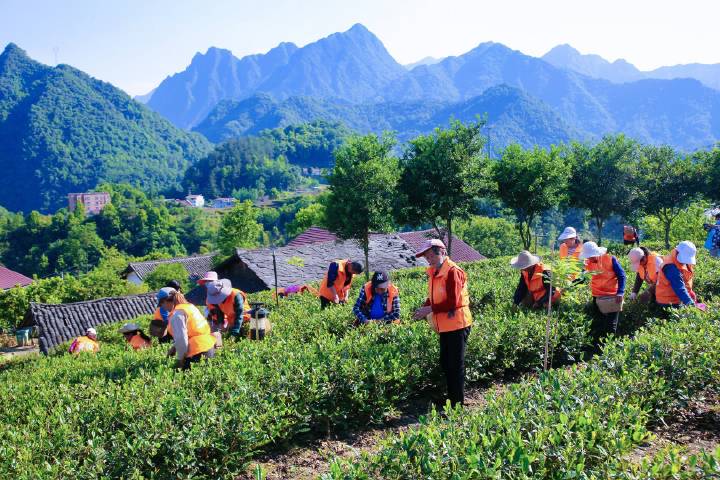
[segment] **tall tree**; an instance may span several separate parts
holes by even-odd
[[[396,143],[394,136],[384,133],[382,137],[372,134],[362,136],[351,136],[336,152],[334,169],[329,176],[329,194],[326,201],[326,225],[342,239],[355,239],[364,250],[366,264],[366,278],[369,278],[369,233],[387,231],[393,227],[393,203],[399,175],[398,160],[391,153]]]
[[[717,144],[711,151],[702,151],[698,152],[693,155],[693,160],[698,164],[701,176],[704,181],[704,193],[705,197],[716,205],[720,205],[720,144]]]
[[[638,176],[643,198],[643,212],[657,217],[663,225],[665,246],[670,249],[670,232],[674,219],[695,200],[702,195],[703,186],[703,180],[701,176],[699,166],[688,158],[684,158],[670,146],[643,146],[642,155]]]
[[[476,198],[489,187],[484,171],[487,164],[483,149],[485,140],[481,133],[484,123],[480,121],[464,124],[458,121],[453,121],[449,129],[436,129],[432,134],[419,136],[411,141],[404,154],[401,165],[402,171],[398,185],[396,219],[400,224],[409,224],[416,227],[426,224],[431,224],[441,239],[447,231],[448,241],[447,248],[448,253],[452,253],[452,243],[453,221],[467,218],[473,213]]]
[[[560,148],[554,147],[546,150],[536,147],[531,150],[526,150],[516,144],[506,147],[500,160],[493,162],[491,170],[493,179],[497,185],[497,194],[499,199],[514,212],[517,227],[524,249],[530,249],[533,223],[543,212],[559,205],[566,200],[567,185],[570,168]]]
[[[605,222],[614,214],[630,216],[639,205],[639,192],[635,176],[640,156],[640,147],[638,143],[622,135],[604,137],[599,143],[592,147],[576,143],[572,144],[570,159],[572,170],[569,187],[571,205],[588,210],[598,232],[598,243],[602,243],[602,232]]]
[[[250,200],[238,204],[234,207],[223,217],[219,231],[216,244],[221,254],[226,255],[232,255],[236,248],[253,248],[258,246],[259,240],[263,232],[263,227],[258,221],[258,212]]]

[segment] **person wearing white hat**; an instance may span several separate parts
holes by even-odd
[[[704,229],[708,232],[704,246],[709,250],[710,256],[716,258],[720,258],[720,211],[718,211],[714,217],[716,221],[715,225],[709,224],[704,224]]]
[[[578,237],[575,228],[567,226],[558,238],[561,243],[559,247],[559,257],[562,259],[566,258],[570,256],[578,260],[582,249],[582,242]]]
[[[615,256],[608,254],[606,248],[600,247],[593,241],[583,243],[580,259],[585,260],[585,272],[594,272],[590,281],[590,286],[593,299],[593,304],[601,314],[602,319],[599,324],[594,318],[593,329],[597,339],[609,333],[616,333],[619,320],[619,314],[622,308],[626,279],[626,274]]]
[[[532,254],[528,251],[524,250],[510,261],[510,266],[521,271],[520,280],[514,294],[513,303],[516,305],[524,305],[535,309],[546,307],[550,298],[550,292],[552,291],[552,303],[555,304],[559,301],[561,293],[559,289],[552,290],[550,282],[552,273],[550,268],[544,266],[540,258]]]
[[[229,279],[221,279],[219,280],[205,282],[207,292],[206,303],[208,310],[208,318],[211,323],[211,329],[215,332],[230,330],[231,335],[236,337],[240,336],[241,326],[250,321],[250,306],[248,302],[246,293],[238,289],[233,288]]]
[[[124,337],[129,346],[135,350],[139,350],[147,348],[151,346],[151,339],[143,333],[139,326],[135,323],[126,323],[118,330]]]
[[[376,271],[371,278],[360,291],[356,302],[353,308],[353,313],[356,319],[356,325],[361,325],[373,322],[388,324],[393,323],[399,323],[400,313],[400,300],[398,288],[391,281],[388,273],[384,271]]]
[[[444,243],[438,239],[430,239],[416,253],[416,257],[424,257],[430,266],[427,271],[429,281],[428,290],[428,297],[423,306],[414,313],[414,319],[430,318],[435,329],[439,335],[440,349],[440,364],[445,376],[451,405],[464,404],[465,362],[466,347],[472,324],[467,277],[464,271],[448,257]]]
[[[100,348],[97,338],[97,331],[93,328],[87,328],[84,336],[77,337],[72,343],[68,351],[73,354],[78,354],[82,352],[95,353],[99,352]]]
[[[655,297],[655,291],[659,272],[663,263],[662,256],[655,252],[650,251],[645,247],[635,247],[627,254],[631,264],[631,269],[636,272],[636,276],[633,288],[630,294],[630,300],[636,300],[640,303],[648,304],[654,301]],[[647,283],[648,287],[641,295],[639,292],[643,283]]]
[[[656,290],[656,302],[661,306],[667,307],[692,306],[705,310],[705,305],[697,302],[697,296],[693,289],[694,267],[696,263],[696,255],[697,249],[692,241],[681,241],[670,254],[666,256],[659,274]]]

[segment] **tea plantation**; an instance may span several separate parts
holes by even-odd
[[[317,299],[308,295],[288,298],[272,311],[273,333],[264,342],[228,341],[215,359],[184,373],[172,369],[163,344],[141,352],[128,351],[115,329],[100,329],[101,353],[72,357],[60,351],[50,357],[16,360],[0,368],[0,478],[232,478],[244,472],[249,462],[264,451],[280,448],[309,434],[323,435],[380,422],[413,395],[437,396],[442,390],[437,338],[424,322],[410,321],[411,311],[423,302],[426,292],[425,272],[418,269],[395,274],[403,309],[403,324],[352,329],[350,306],[321,311]],[[717,385],[720,362],[720,305],[712,302],[710,315],[684,311],[678,319],[654,320],[634,338],[622,337],[587,364],[555,370],[515,385],[481,411],[430,416],[421,427],[387,443],[379,453],[354,464],[335,463],[330,478],[606,478],[611,467],[627,473],[634,467],[620,464],[619,456],[647,437],[647,423],[703,388]],[[468,380],[483,381],[538,369],[546,333],[544,314],[511,308],[511,299],[518,277],[503,258],[467,266],[475,323],[467,349]],[[591,344],[586,294],[564,303],[557,313],[558,327],[552,334],[555,366],[577,363]],[[707,299],[720,293],[719,262],[701,256],[696,280],[698,293]],[[625,312],[623,332],[632,332],[658,312],[632,305]],[[673,468],[660,459],[646,471]],[[252,297],[269,301],[267,294]]]

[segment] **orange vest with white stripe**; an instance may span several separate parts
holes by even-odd
[[[674,291],[662,268],[658,274],[658,278],[655,295],[657,303],[668,305],[679,305],[681,301]],[[664,265],[674,264],[678,269],[688,292],[694,300],[695,294],[693,290],[693,285],[694,269],[693,265],[680,263],[677,259],[677,250],[673,250],[672,253],[664,258]]]
[[[457,286],[461,291],[461,304],[457,306],[452,317],[446,312],[433,313],[433,318],[440,333],[458,330],[472,325],[472,315],[469,307],[470,303],[466,276],[464,271],[450,259],[446,258],[440,269],[436,271],[435,267],[431,267],[426,270],[429,278],[428,295],[431,305],[441,304],[447,300],[447,294],[446,287],[448,275],[452,269],[459,270],[462,274],[462,284]]]
[[[176,310],[181,310],[186,313],[187,319],[188,350],[187,357],[192,357],[200,353],[202,353],[214,348],[216,339],[211,333],[210,326],[205,318],[195,305],[188,304],[177,304],[174,309],[169,316],[171,319]],[[173,336],[172,326],[172,322],[168,323],[168,333]]]
[[[207,307],[211,307],[219,308],[223,313],[227,322],[228,326],[234,326],[236,319],[238,313],[242,314],[244,322],[250,320],[249,310],[250,312],[250,306],[247,300],[247,295],[241,290],[233,288],[227,298],[221,303],[219,305],[215,304],[208,304]],[[241,295],[243,299],[243,312],[235,312],[235,299],[237,295]]]
[[[348,293],[351,287],[354,275],[351,275],[350,281],[346,286],[345,283],[347,279],[346,266],[349,260],[339,260],[334,263],[338,264],[337,277],[334,282],[333,285],[338,295],[340,301],[346,301],[347,299]],[[320,296],[332,302],[334,300],[334,296],[327,284],[328,282],[328,275],[326,271],[325,276],[320,286]]]
[[[559,257],[562,259],[569,257],[569,247],[565,243],[561,243],[559,249]],[[576,247],[573,253],[572,252],[572,257],[579,260],[582,249],[582,242],[579,242]]]
[[[655,252],[650,252],[646,257],[647,261],[644,265],[641,263],[638,268],[637,274],[641,279],[650,284],[656,284],[658,279],[658,273],[657,260],[658,254]]]
[[[95,353],[99,352],[100,347],[98,342],[86,336],[79,336],[75,341],[75,347],[71,353],[75,353],[86,352]]]
[[[397,288],[391,283],[388,287],[388,296],[386,308],[386,313],[391,313],[393,310],[393,303],[394,299],[398,296],[399,292]],[[372,282],[367,282],[364,286],[365,293],[365,297],[366,305],[369,305],[371,303],[374,292],[373,291]]]
[[[534,266],[532,276],[529,275],[527,271],[523,270],[521,274],[524,281],[535,302],[538,302],[542,299],[546,292],[546,287],[544,283],[544,277],[543,272],[550,269],[546,267],[540,262]],[[560,298],[561,292],[559,289],[554,289],[551,301],[555,301]]]
[[[594,257],[585,261],[585,267],[587,271],[595,271],[600,273],[593,275],[590,284],[592,294],[594,297],[613,296],[617,295],[619,283],[613,267],[612,256],[606,253],[598,257]]]

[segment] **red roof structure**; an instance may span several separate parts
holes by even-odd
[[[296,247],[324,242],[337,241],[338,237],[334,234],[326,229],[314,226],[308,229],[289,242],[287,246]],[[471,262],[487,259],[481,254],[465,242],[453,235],[452,250],[451,259],[456,262]],[[413,250],[417,251],[424,243],[427,239],[436,237],[434,230],[421,230],[423,231],[399,232],[396,234],[406,242]],[[447,245],[447,234],[443,240]]]
[[[32,283],[33,280],[19,273],[6,268],[6,267],[0,265],[0,290],[6,290],[12,288],[16,286],[26,286]]]

